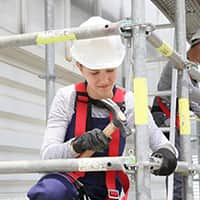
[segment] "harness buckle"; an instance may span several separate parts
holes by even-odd
[[[119,199],[119,191],[115,189],[108,189],[108,198],[111,199]]]

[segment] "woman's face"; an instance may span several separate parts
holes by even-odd
[[[92,98],[97,99],[112,98],[113,96],[113,88],[117,78],[117,69],[115,68],[106,69],[98,70],[93,70],[89,69],[78,63],[77,64],[77,65],[85,79],[87,80],[88,86],[87,84],[87,89],[88,95]]]

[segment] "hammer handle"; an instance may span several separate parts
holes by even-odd
[[[110,137],[114,131],[117,127],[112,123],[114,122],[111,122],[104,128],[103,133],[105,136]],[[87,150],[83,152],[80,156],[81,157],[90,157],[96,152],[91,150]]]

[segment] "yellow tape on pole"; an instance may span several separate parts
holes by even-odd
[[[200,117],[196,116],[195,120],[196,118],[196,122],[200,123],[198,122],[200,122]]]
[[[179,112],[180,128],[180,134],[185,135],[189,135],[191,131],[190,130],[190,120],[189,105],[189,100],[186,98],[182,98],[180,99],[179,100]]]
[[[47,32],[42,32],[37,35],[37,37],[36,41],[37,45],[46,44],[54,43],[59,42],[65,42],[71,40],[76,40],[76,38],[75,34],[70,34],[66,32],[62,31],[63,32],[59,31],[45,31]]]
[[[145,78],[135,78],[133,82],[134,93],[135,117],[135,124],[138,125],[143,125],[148,124],[148,106],[147,89],[147,82]]]
[[[169,57],[170,56],[173,54],[173,50],[171,46],[168,44],[164,42],[163,42],[161,46],[157,48],[156,49],[165,56]]]

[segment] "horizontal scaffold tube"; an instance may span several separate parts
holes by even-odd
[[[5,36],[1,36],[0,39],[0,48],[13,47],[25,46],[30,45],[38,45],[54,43],[59,42],[66,42],[71,40],[75,40],[91,38],[107,36],[115,35],[119,35],[119,31],[118,30],[119,24],[117,23],[113,23],[109,24],[104,27],[101,26],[85,27],[80,28],[78,27],[66,29],[54,30],[50,30],[42,32],[28,33],[15,35]]]
[[[135,161],[135,157],[131,156],[123,156],[121,157],[99,157],[72,159],[54,159],[50,160],[20,161],[0,161],[0,174],[24,173],[42,173],[60,171],[70,172],[71,171],[100,171],[121,170],[126,171],[131,173],[131,169],[137,169],[137,167],[150,167],[156,169],[160,168],[161,161],[152,158],[148,161],[142,163],[138,163]],[[186,176],[192,173],[200,173],[200,165],[190,165],[185,162],[178,162],[176,172],[181,173]]]
[[[63,171],[98,171],[117,170],[115,169],[122,170],[125,162],[131,162],[130,157],[101,157],[99,158],[82,158],[76,159],[78,158],[68,159],[53,159],[49,160],[21,161],[0,161],[0,174],[9,173],[29,173],[42,172]],[[136,164],[134,162],[130,164]]]
[[[171,46],[163,41],[156,35],[152,32],[148,32],[147,37],[147,41],[149,41],[149,42],[152,46],[156,48],[156,50],[160,52],[162,54],[170,59],[171,59],[175,62],[177,69],[183,69],[184,67],[184,62],[180,55],[175,51],[173,49]]]
[[[13,173],[29,173],[42,172],[63,171],[99,171],[118,170],[122,170],[124,169],[124,165],[135,165],[135,158],[133,157],[97,157],[98,158],[94,157],[90,158],[60,159],[45,160],[25,161],[0,161],[0,174]]]

